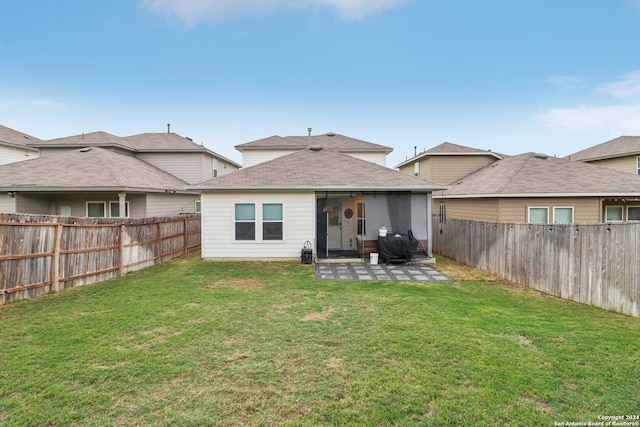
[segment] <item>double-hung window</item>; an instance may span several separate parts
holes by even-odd
[[[535,224],[549,224],[549,207],[529,207],[528,212],[528,223]]]
[[[573,207],[553,207],[554,223],[557,224],[570,224],[574,222],[574,211]]]
[[[263,223],[262,222],[263,240],[283,240],[283,208],[282,204],[271,203],[262,205],[262,217]]]
[[[623,219],[623,207],[621,206],[607,206],[605,209],[605,221],[610,222],[615,222],[622,221]]]
[[[87,202],[87,217],[106,217],[106,203],[101,201],[99,202]]]
[[[235,204],[235,240],[255,240],[255,204]]]
[[[120,215],[120,203],[118,202],[109,202],[109,205],[110,217],[114,218],[117,217],[129,217],[129,202],[125,202],[125,204],[124,215]]]
[[[640,221],[640,206],[628,206],[627,209],[627,221]]]

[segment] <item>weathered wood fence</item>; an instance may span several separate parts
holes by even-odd
[[[0,304],[106,280],[187,254],[200,248],[200,230],[201,224],[199,215],[186,215],[137,219],[116,219],[61,217],[42,215],[0,214]]]
[[[434,251],[444,256],[498,275],[512,281],[555,296],[640,318],[640,223],[587,224],[583,225],[545,225],[494,223],[449,219],[442,223],[434,216]]]

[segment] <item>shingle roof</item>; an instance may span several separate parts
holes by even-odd
[[[613,195],[640,194],[640,176],[589,164],[531,153],[525,153],[520,155],[504,158],[493,163],[454,182],[446,192],[446,196],[489,196],[516,197],[552,195],[600,195],[604,196]]]
[[[640,154],[640,136],[622,136],[577,152],[566,157],[568,160],[586,161]]]
[[[424,157],[438,155],[438,156],[447,155],[469,155],[473,156],[480,155],[491,156],[500,159],[507,156],[487,150],[478,149],[448,142],[444,142],[423,152],[395,166],[397,168],[414,162],[419,159]]]
[[[21,191],[44,191],[69,190],[78,191],[87,189],[98,190],[117,189],[131,191],[137,190],[148,191],[185,190],[187,183],[174,176],[132,156],[97,147],[90,147],[23,161],[0,166],[0,187]]]
[[[31,143],[43,142],[40,139],[24,133],[12,129],[4,126],[0,125],[0,142],[9,145],[18,146],[37,151],[36,149],[26,146]]]
[[[245,149],[301,149],[310,146],[320,146],[327,149],[341,151],[345,152],[350,151],[379,151],[389,153],[394,150],[390,147],[376,144],[334,133],[327,133],[322,135],[302,136],[293,136],[281,137],[277,135],[246,143],[235,146],[237,150],[242,151]]]
[[[206,149],[203,145],[197,144],[190,139],[179,135],[175,133],[143,133],[141,134],[125,137],[124,139],[128,141],[130,145],[139,151],[171,150],[190,151],[205,151]]]
[[[47,140],[38,142],[30,145],[38,147],[58,147],[63,146],[67,147],[72,146],[82,147],[95,146],[115,146],[129,150],[134,150],[134,148],[125,138],[119,137],[103,131],[99,131],[89,133]]]
[[[331,150],[324,149],[317,151],[312,148],[305,149],[216,178],[192,187],[197,189],[228,190],[257,189],[255,190],[276,189],[284,190],[291,189],[333,190],[410,191],[427,191],[446,188],[437,184],[387,168],[383,166]]]

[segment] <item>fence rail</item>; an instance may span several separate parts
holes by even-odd
[[[494,223],[449,219],[445,222],[439,222],[439,217],[434,217],[434,251],[442,255],[495,274],[548,294],[640,318],[640,223],[587,224],[583,225],[546,225]]]
[[[106,219],[61,217],[40,215],[0,214],[0,305],[18,299],[25,299],[51,292],[102,281],[172,259],[187,254],[200,248],[200,230],[201,224],[199,215],[186,215],[137,219]]]

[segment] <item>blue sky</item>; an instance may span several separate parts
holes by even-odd
[[[0,124],[46,139],[102,130],[119,136],[166,131],[166,127],[240,163],[241,157],[233,146],[272,135],[306,135],[308,126],[315,133],[336,132],[395,148],[387,163],[391,167],[418,152],[445,141],[510,154],[532,151],[563,156],[621,135],[640,135],[640,0],[111,0],[21,0],[4,3],[0,17]]]

